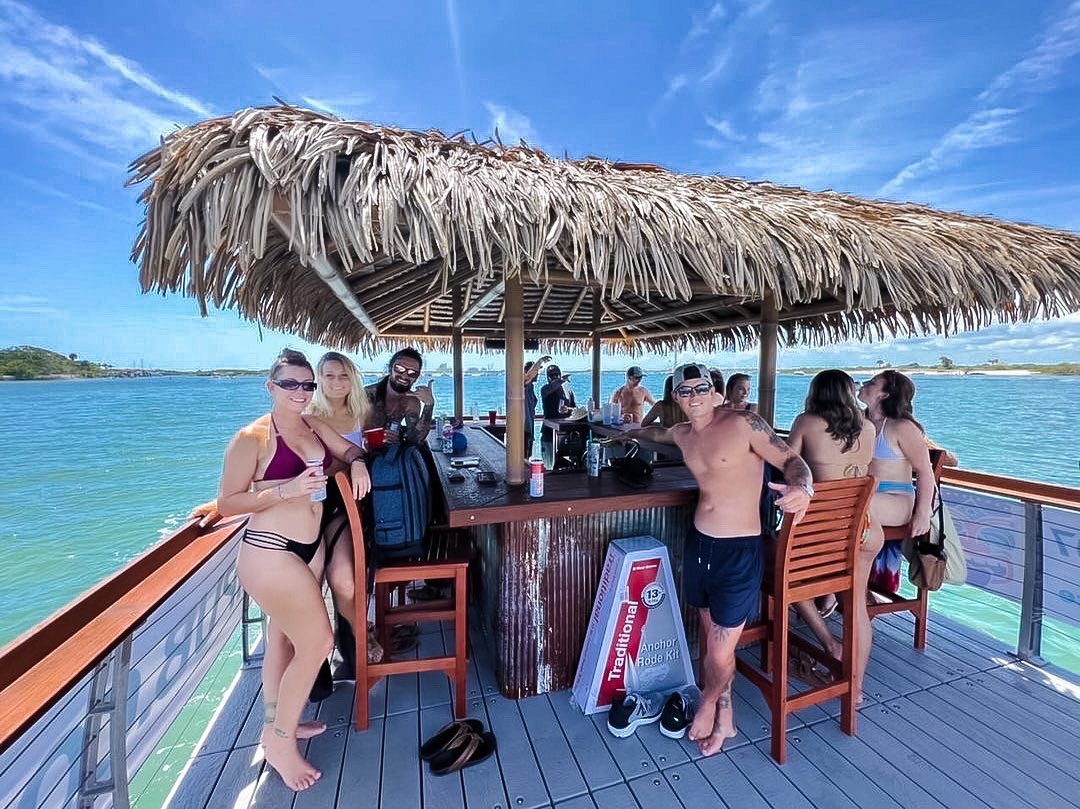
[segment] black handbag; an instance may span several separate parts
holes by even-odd
[[[653,468],[651,464],[637,457],[632,456],[628,457],[611,459],[610,466],[619,481],[632,488],[646,488],[653,473]]]

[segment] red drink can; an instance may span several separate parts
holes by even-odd
[[[489,425],[495,425],[497,418],[497,410],[488,410],[488,417]]]
[[[530,460],[530,486],[529,493],[531,497],[542,497],[544,493],[544,473],[545,469],[543,460],[534,458]]]

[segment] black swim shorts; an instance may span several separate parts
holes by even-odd
[[[683,561],[682,588],[685,602],[692,607],[709,609],[713,623],[720,627],[731,628],[739,626],[756,616],[760,607],[763,570],[763,541],[760,535],[740,537],[713,538],[693,528],[685,543]]]

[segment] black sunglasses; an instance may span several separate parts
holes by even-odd
[[[313,381],[300,381],[290,378],[286,378],[281,380],[270,380],[276,385],[286,391],[293,391],[300,389],[306,392],[314,392],[317,388],[317,383]]]
[[[409,368],[398,364],[394,364],[393,369],[396,373],[404,375],[414,379],[420,375],[421,370]]]
[[[693,387],[681,386],[674,391],[677,397],[684,399],[689,398],[693,393],[699,396],[703,396],[709,393],[712,388],[711,384],[706,383],[704,384],[699,384]]]

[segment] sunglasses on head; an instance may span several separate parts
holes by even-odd
[[[276,385],[286,391],[293,391],[300,389],[306,392],[314,392],[317,388],[317,383],[313,381],[300,381],[289,378],[278,380],[270,380]]]
[[[679,398],[688,398],[693,394],[700,396],[704,396],[710,392],[712,385],[708,383],[703,383],[692,387],[686,386],[681,386],[674,391]]]
[[[404,375],[414,379],[420,375],[420,370],[406,367],[398,364],[394,364],[393,369],[396,373]]]

